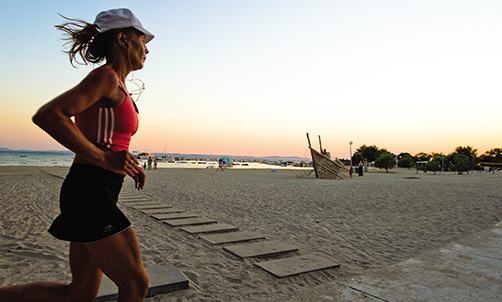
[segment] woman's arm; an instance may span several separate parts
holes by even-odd
[[[72,117],[84,111],[88,108],[99,103],[115,104],[117,105],[124,101],[124,93],[118,88],[119,84],[118,79],[114,72],[110,70],[103,69],[95,72],[86,77],[83,81],[73,88],[60,95],[41,107],[31,120],[57,141],[80,157],[94,164],[109,170],[134,176],[138,173],[137,167],[138,161],[133,155],[126,151],[116,152],[106,152],[97,147],[88,140],[81,132],[71,118]]]

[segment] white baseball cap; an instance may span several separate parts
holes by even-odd
[[[145,36],[145,43],[147,43],[153,39],[154,35],[148,31],[143,27],[141,23],[132,12],[132,11],[126,8],[122,8],[118,9],[113,9],[105,11],[100,12],[96,17],[94,24],[98,26],[98,31],[101,33],[112,29],[116,29],[132,27],[142,32]]]

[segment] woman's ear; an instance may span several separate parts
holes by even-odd
[[[124,48],[128,48],[127,38],[124,32],[123,33],[122,31],[117,34],[117,43],[120,47]]]

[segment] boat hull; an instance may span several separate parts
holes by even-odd
[[[343,164],[337,161],[333,161],[324,155],[318,152],[312,148],[310,148],[311,153],[313,162],[314,170],[317,178],[324,179],[345,179],[342,175],[342,171],[344,168]]]

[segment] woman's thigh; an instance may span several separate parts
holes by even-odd
[[[85,296],[89,296],[89,301],[92,301],[98,294],[102,276],[102,272],[99,268],[86,247],[83,243],[71,242],[70,245],[70,266],[73,280],[70,286],[70,292],[74,297],[78,297],[81,299]]]
[[[138,242],[132,227],[128,227],[125,231],[105,239],[95,242],[85,244],[90,254],[102,272],[108,276],[112,281],[116,283],[118,287],[126,287],[138,282],[148,282],[148,277],[142,263]]]

